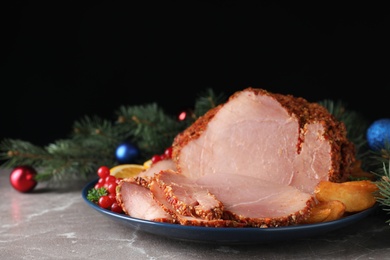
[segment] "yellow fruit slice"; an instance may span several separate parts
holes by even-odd
[[[110,175],[111,175],[117,178],[126,178],[133,177],[137,175],[142,171],[145,169],[143,165],[133,164],[119,164],[121,165],[114,166],[114,167],[110,169]]]
[[[144,169],[146,169],[150,168],[150,167],[152,164],[152,160],[148,160],[146,161],[145,161],[143,165]]]

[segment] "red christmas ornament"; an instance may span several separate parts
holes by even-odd
[[[37,180],[36,182],[35,177],[37,173],[35,169],[29,166],[19,166],[14,168],[10,174],[10,182],[14,189],[15,189],[21,192],[29,192],[33,190],[37,184]]]

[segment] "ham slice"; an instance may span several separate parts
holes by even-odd
[[[178,212],[168,200],[164,191],[164,190],[158,183],[154,178],[152,180],[149,186],[155,200],[161,207],[164,210],[170,215],[174,217],[176,221],[182,225],[200,226],[207,227],[244,227],[247,225],[244,223],[233,220],[225,219],[206,219],[194,216],[190,216],[182,215]]]
[[[209,192],[209,190],[197,185],[195,181],[190,179],[183,175],[171,170],[160,171],[160,174],[156,174],[152,182],[158,186],[159,190],[164,192],[164,199],[170,203],[176,214],[187,216],[192,216],[198,218],[209,220],[214,219],[221,219],[223,212],[223,205],[214,195]]]
[[[224,204],[225,218],[233,219],[237,221],[246,223],[247,226],[258,227],[269,227],[286,226],[299,223],[305,219],[312,206],[315,202],[311,195],[303,192],[292,186],[281,185],[275,182],[271,182],[248,176],[235,174],[211,174],[203,176],[196,180],[196,183],[207,189],[219,199]]]
[[[154,175],[154,174],[158,173],[163,170],[171,169],[172,170],[176,170],[176,167],[174,162],[170,159],[163,159],[165,160],[161,160],[153,164],[147,169],[138,174],[138,176],[143,177],[153,177]]]
[[[175,223],[175,219],[162,208],[159,204],[154,198],[148,187],[148,181],[144,179],[140,178],[128,178],[120,181],[118,185],[118,190],[116,196],[117,201],[122,208],[125,213],[130,216],[136,218],[159,222]]]

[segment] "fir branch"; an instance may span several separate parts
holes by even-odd
[[[123,131],[128,131],[132,142],[137,143],[138,147],[142,153],[142,158],[149,158],[154,155],[162,152],[171,145],[175,136],[181,131],[185,129],[185,125],[172,116],[167,114],[159,107],[154,103],[142,106],[121,106],[115,114],[118,116],[117,127]]]
[[[387,164],[383,162],[383,175],[376,184],[377,184],[379,191],[376,197],[377,202],[381,205],[384,211],[388,211],[388,214],[390,214],[390,161],[387,161]],[[390,219],[385,222],[390,224]]]
[[[115,156],[115,150],[121,142],[130,141],[139,148],[141,154],[133,163],[142,163],[156,154],[161,153],[172,144],[174,137],[196,119],[196,116],[182,122],[164,112],[155,102],[144,106],[121,106],[116,113],[118,117],[117,122],[113,122],[94,116],[86,116],[74,123],[73,130],[68,139],[58,140],[45,147],[36,146],[28,142],[20,140],[4,139],[0,145],[0,159],[5,161],[0,167],[10,168],[22,165],[29,165],[39,170],[36,179],[40,181],[49,181],[53,182],[77,178],[85,179],[94,174],[101,165],[112,167],[116,165]],[[220,96],[216,96],[212,90],[208,90],[195,103],[199,113],[209,110],[220,102]]]
[[[117,126],[113,123],[107,120],[102,119],[96,116],[92,117],[85,116],[85,117],[78,121],[74,122],[73,128],[72,139],[77,143],[86,148],[90,150],[89,152],[102,154],[106,155],[109,154],[113,156],[113,152],[116,147],[123,141],[128,139],[131,135],[131,131],[128,129],[124,129]]]
[[[386,174],[385,169],[383,166],[384,165],[390,161],[390,144],[386,143],[385,143],[383,148],[379,150],[368,150],[368,155],[366,156],[368,164],[369,169],[373,172],[380,176],[384,176]]]
[[[115,160],[113,159],[112,150],[108,155],[108,150],[105,152],[96,153],[100,147],[90,145],[86,145],[82,142],[76,142],[73,140],[59,140],[54,143],[42,148],[21,140],[12,140],[6,139],[1,144],[0,158],[6,160],[1,166],[5,168],[12,168],[21,165],[28,165],[40,170],[35,178],[39,181],[46,181],[51,180],[55,181],[75,179],[76,178],[87,179],[89,175],[95,172],[98,166],[103,165],[114,165]]]
[[[122,141],[129,137],[132,133],[127,129],[122,129],[116,126],[110,121],[102,119],[96,116],[91,117],[86,116],[80,120],[75,122],[73,126],[73,130],[72,137],[76,140],[88,140],[92,142],[103,142],[104,144],[117,143]]]
[[[35,145],[29,142],[17,139],[13,140],[14,139],[4,139],[0,145],[0,160],[5,161],[1,166],[5,168],[10,168],[15,167],[21,165],[29,165],[32,167],[38,167],[48,159],[52,156],[43,148]]]
[[[227,96],[223,93],[216,95],[212,89],[208,88],[199,94],[199,96],[194,108],[194,113],[195,117],[193,117],[194,120],[203,115],[209,110],[227,101]]]

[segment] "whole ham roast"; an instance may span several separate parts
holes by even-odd
[[[321,180],[336,182],[346,181],[352,169],[352,164],[355,160],[355,148],[352,142],[348,140],[345,125],[330,114],[324,107],[317,103],[311,103],[303,98],[273,93],[263,89],[247,88],[233,94],[227,102],[210,110],[185,130],[177,135],[172,144],[173,151],[171,160],[160,161],[134,178],[125,179],[120,182],[116,198],[126,213],[133,217],[156,221],[163,221],[185,225],[220,227],[273,227],[295,225],[303,222],[309,215],[311,209],[316,202],[313,193],[316,186]],[[140,186],[144,195],[134,189],[136,185]],[[142,200],[135,197],[143,196]]]

